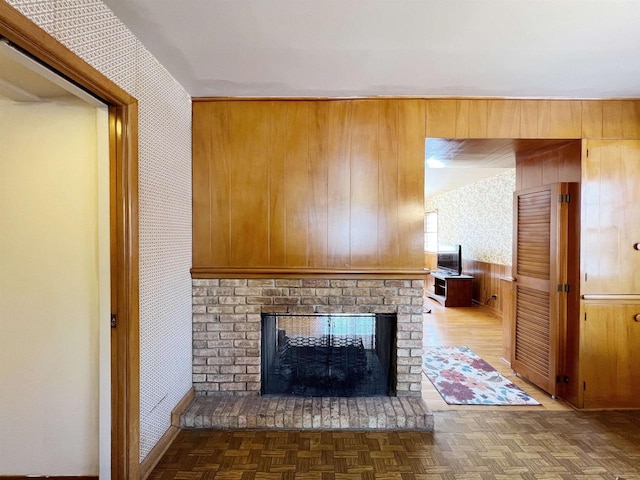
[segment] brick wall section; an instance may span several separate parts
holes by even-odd
[[[423,280],[265,279],[193,279],[193,382],[196,393],[200,395],[225,395],[244,396],[260,394],[261,368],[260,350],[261,338],[261,313],[397,313],[397,395],[421,396]]]

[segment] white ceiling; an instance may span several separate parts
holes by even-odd
[[[388,95],[606,98],[640,96],[640,0],[147,0],[104,0],[192,96],[365,96]]]
[[[294,97],[433,96],[531,97],[540,98],[611,98],[640,97],[640,0],[130,0],[103,0],[193,97],[221,96]],[[514,144],[489,143],[465,144],[463,153],[455,142],[439,145],[449,149],[448,168],[426,170],[426,194],[433,195],[500,173],[515,165]]]

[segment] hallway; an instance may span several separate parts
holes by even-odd
[[[561,400],[552,399],[548,394],[524,380],[517,377],[502,358],[502,320],[478,307],[464,308],[446,308],[431,299],[425,298],[425,307],[431,310],[431,314],[424,314],[424,324],[423,345],[467,346],[502,374],[543,405],[541,406],[469,406],[447,405],[425,375],[422,384],[422,397],[432,411],[480,409],[486,411],[490,409],[497,410],[530,410],[534,411],[545,410],[564,411],[573,409]]]

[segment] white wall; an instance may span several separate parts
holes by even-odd
[[[191,98],[179,84],[115,15],[99,0],[66,1],[52,0],[7,0],[11,5],[137,99],[139,104],[140,302],[140,373],[141,377],[140,434],[140,459],[144,458],[169,427],[171,411],[192,386],[191,367],[191,280],[189,270],[191,266]]]
[[[0,102],[0,275],[0,426],[0,474],[98,475],[99,349],[100,303],[109,302],[108,275],[102,279],[107,291],[100,292],[98,198],[98,165],[96,109],[78,101],[71,104]],[[104,114],[101,125],[106,128]],[[108,252],[108,232],[105,243]]]

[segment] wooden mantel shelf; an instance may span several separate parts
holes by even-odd
[[[208,267],[193,267],[190,272],[193,279],[221,278],[313,278],[378,279],[423,279],[426,274],[425,269],[381,269],[375,268],[341,269],[295,268],[276,268]]]

